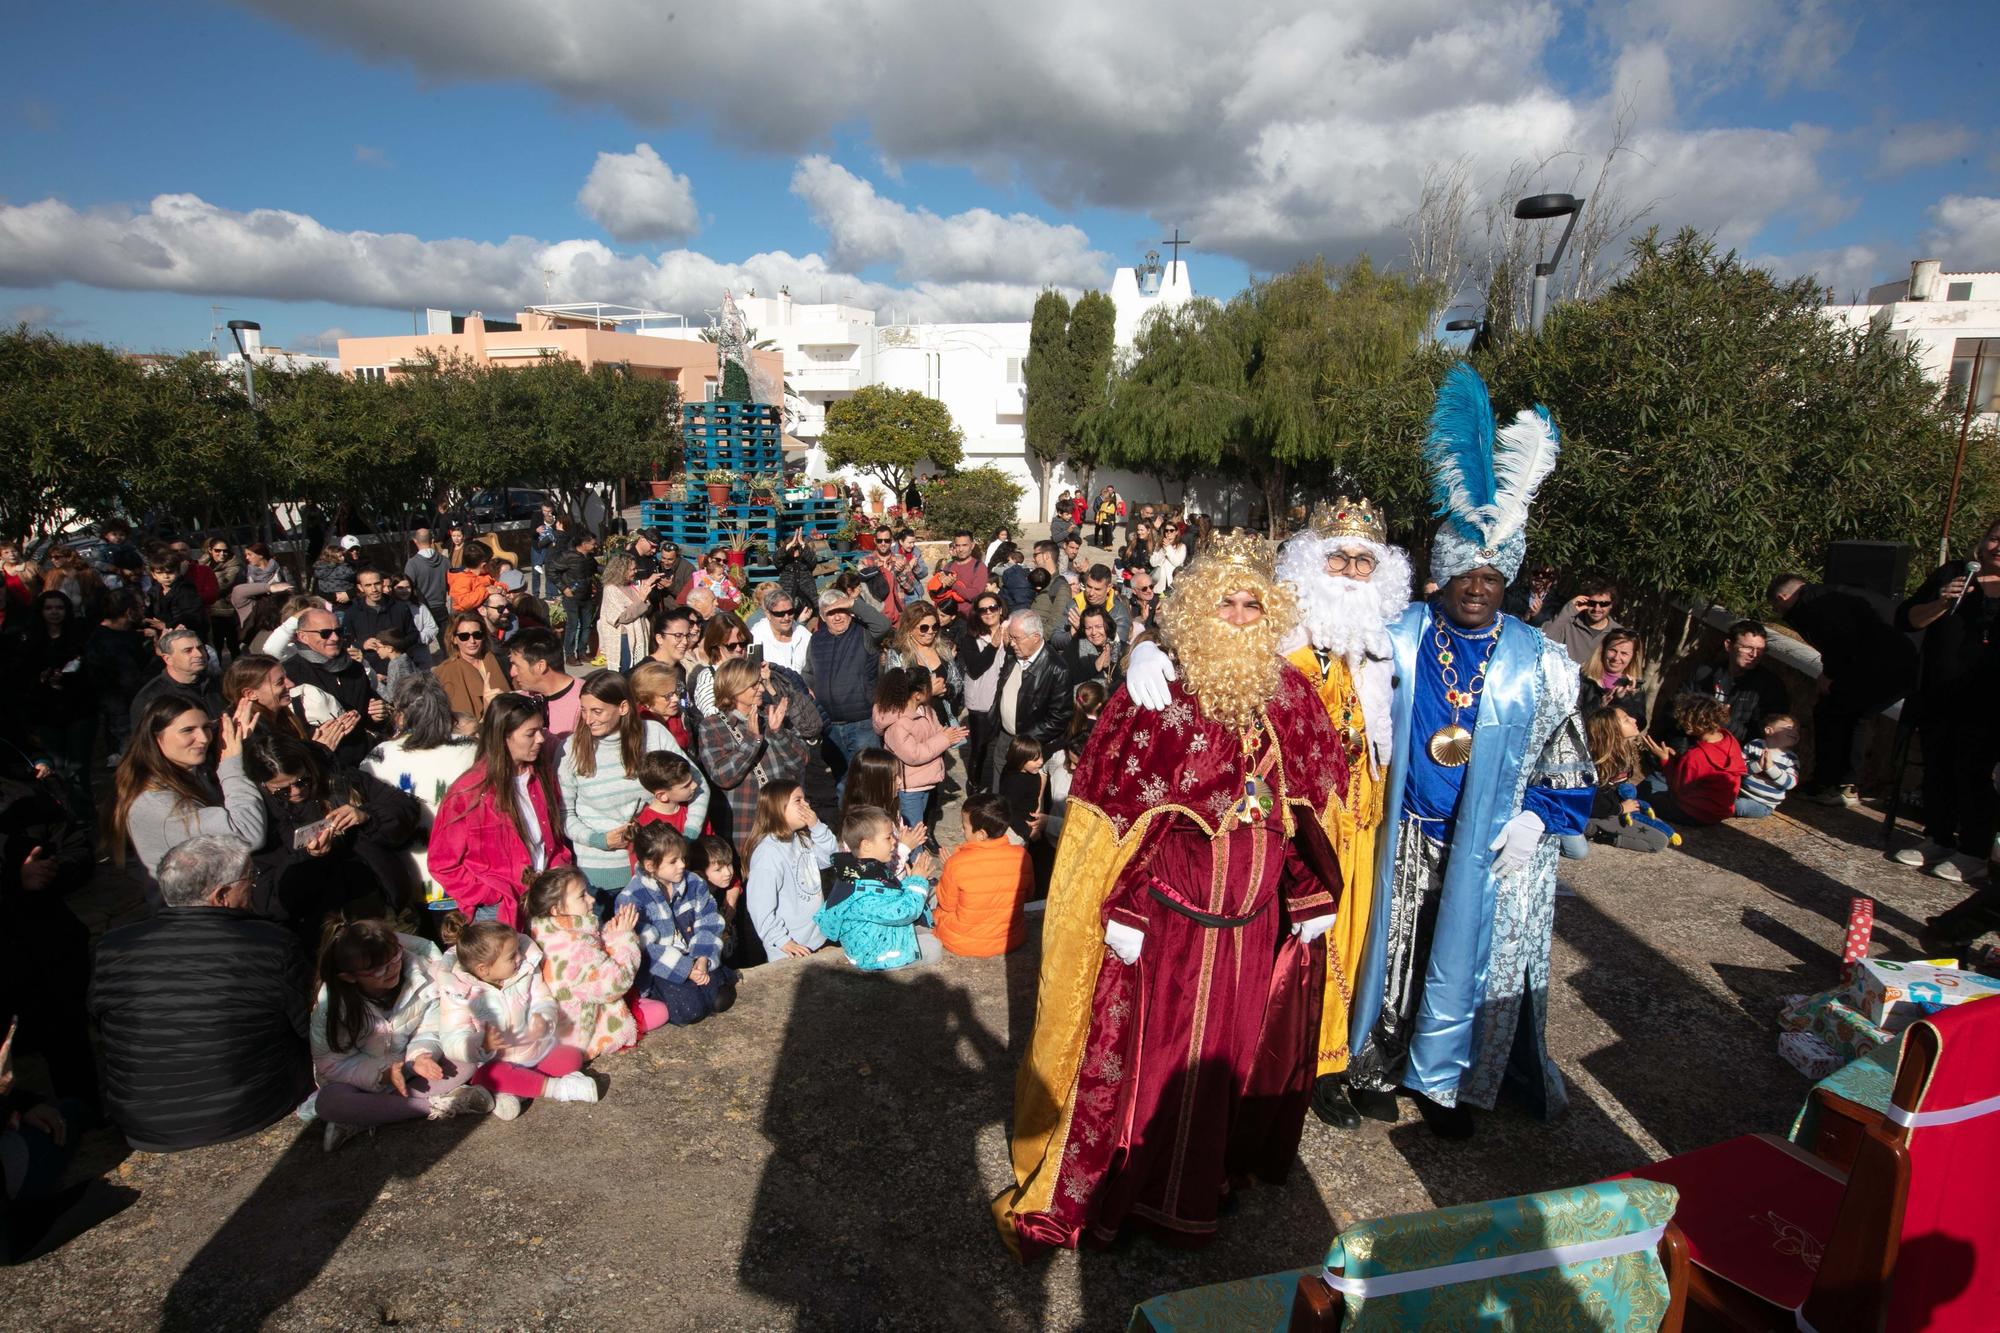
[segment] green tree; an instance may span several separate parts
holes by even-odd
[[[1540,338],[1519,337],[1488,365],[1496,406],[1508,411],[1533,400],[1548,404],[1564,434],[1563,460],[1542,495],[1531,545],[1559,566],[1603,566],[1641,596],[1754,609],[1770,576],[1789,569],[1817,570],[1831,541],[1846,538],[1898,539],[1934,551],[1956,446],[1957,419],[1911,353],[1875,329],[1839,325],[1822,309],[1826,293],[1809,278],[1781,281],[1686,229],[1667,242],[1652,233],[1634,242],[1632,268],[1597,300],[1556,306]],[[1963,550],[2000,503],[2000,464],[1990,435],[1969,448],[1955,539]]]
[[[1023,369],[1025,388],[1024,433],[1028,452],[1035,468],[1039,490],[1038,510],[1040,518],[1047,520],[1051,476],[1055,468],[1069,459],[1075,441],[1078,378],[1069,343],[1070,304],[1060,291],[1047,289],[1037,297],[1031,316],[1028,355]]]
[[[36,540],[60,531],[73,522],[108,516],[119,509],[125,465],[133,461],[127,451],[143,412],[141,373],[134,364],[102,345],[69,342],[51,333],[30,331],[24,324],[0,333],[0,440],[4,440],[7,465],[0,469],[0,535]]]
[[[243,521],[252,517],[260,479],[268,475],[269,457],[260,443],[258,422],[248,406],[240,381],[203,353],[190,353],[150,367],[140,377],[143,413],[122,445],[121,487],[127,512],[140,522],[170,519],[178,526],[199,526],[218,521]]]
[[[1026,489],[1006,473],[990,464],[934,478],[926,483],[924,491],[924,524],[928,537],[942,540],[961,529],[983,537],[1001,526],[1013,526],[1017,521],[1019,502]]]
[[[1081,295],[1070,315],[1067,352],[1073,383],[1072,415],[1067,463],[1075,470],[1081,470],[1081,481],[1086,490],[1091,488],[1102,459],[1093,451],[1080,425],[1085,417],[1101,409],[1107,401],[1115,363],[1116,306],[1107,293],[1091,290]]]
[[[937,467],[947,471],[956,467],[963,455],[963,436],[944,404],[919,392],[870,384],[828,406],[822,440],[829,464],[835,468],[851,468],[877,479],[899,496],[909,485],[921,463],[927,459]]]

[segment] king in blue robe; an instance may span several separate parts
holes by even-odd
[[[1427,1099],[1426,1117],[1437,1131],[1456,1137],[1472,1132],[1467,1107],[1492,1108],[1504,1081],[1546,1118],[1567,1106],[1562,1077],[1546,1051],[1545,1029],[1559,836],[1583,831],[1596,778],[1576,709],[1578,675],[1564,648],[1498,608],[1525,554],[1524,520],[1534,490],[1554,466],[1557,438],[1545,410],[1525,410],[1496,437],[1484,385],[1462,364],[1446,376],[1426,449],[1444,522],[1432,548],[1431,573],[1443,585],[1430,604],[1411,607],[1391,629],[1396,678],[1392,756],[1386,787],[1383,846],[1377,859],[1370,933],[1356,977],[1350,1025],[1350,1086],[1364,1090],[1408,1089]]]

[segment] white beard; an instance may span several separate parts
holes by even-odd
[[[1377,556],[1378,564],[1372,578],[1365,583],[1324,571],[1325,552],[1355,543],[1353,539],[1317,540],[1308,537],[1288,543],[1279,560],[1278,575],[1292,586],[1298,596],[1303,633],[1286,646],[1288,650],[1307,640],[1318,650],[1342,658],[1349,669],[1361,707],[1373,763],[1378,772],[1388,764],[1393,738],[1391,643],[1386,629],[1409,605],[1411,572],[1407,556],[1399,548],[1361,542]]]

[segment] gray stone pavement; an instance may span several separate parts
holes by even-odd
[[[1885,862],[1860,815],[1805,806],[1760,824],[1688,831],[1685,849],[1644,857],[1603,847],[1568,868],[1556,923],[1551,1039],[1573,1097],[1566,1117],[1546,1125],[1502,1105],[1467,1144],[1438,1143],[1413,1115],[1343,1136],[1310,1121],[1300,1163],[1288,1184],[1249,1191],[1207,1252],[1175,1252],[1143,1239],[1022,1269],[999,1246],[985,1207],[1008,1179],[1005,1138],[1015,1060],[1031,1020],[1037,950],[885,977],[855,974],[832,957],[753,971],[733,1012],[599,1062],[611,1085],[600,1106],[538,1105],[513,1124],[484,1119],[390,1127],[326,1157],[315,1133],[291,1121],[240,1142],[172,1156],[118,1153],[95,1134],[91,1159],[143,1194],[131,1209],[52,1256],[0,1274],[5,1324],[21,1328],[446,1328],[1117,1329],[1134,1301],[1161,1291],[1313,1262],[1347,1220],[1583,1181],[1742,1132],[1785,1129],[1808,1086],[1775,1055],[1773,1014],[1780,994],[1833,985],[1849,895],[1864,891],[1879,900],[1876,952],[1916,957],[1915,922],[1953,900],[1955,889]]]

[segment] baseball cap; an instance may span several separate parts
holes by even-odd
[[[657,529],[649,527],[641,527],[632,533],[634,540],[645,540],[657,546],[664,544]]]
[[[360,539],[352,534],[344,535],[340,540],[340,546],[342,550],[353,549],[358,549],[361,545]]]

